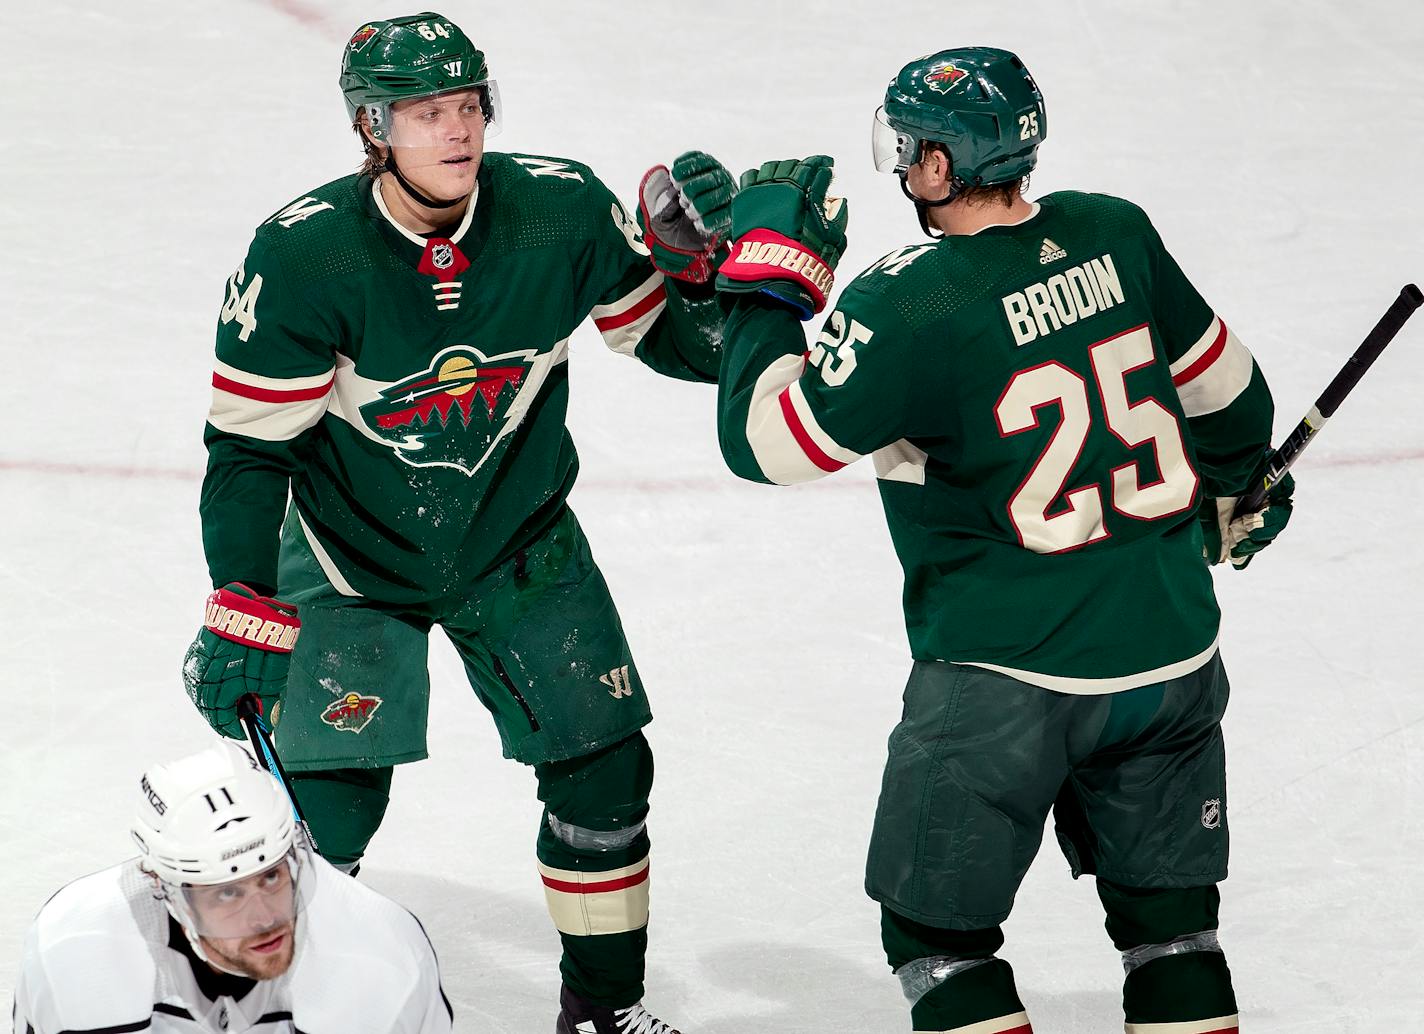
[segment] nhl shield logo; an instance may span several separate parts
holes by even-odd
[[[942,94],[947,94],[970,74],[952,63],[947,62],[926,73],[923,78],[924,83],[931,89]]]
[[[1209,799],[1203,802],[1201,813],[1201,825],[1207,829],[1215,829],[1219,827],[1221,822],[1221,799]]]
[[[358,734],[368,725],[383,702],[382,698],[349,692],[326,708],[321,715],[321,720],[339,731],[343,731]]]
[[[518,423],[513,403],[528,378],[536,356],[534,349],[488,356],[475,347],[462,345],[445,349],[436,356],[429,367],[381,390],[379,398],[360,406],[361,417],[372,434],[393,448],[401,460],[413,466],[449,466],[472,476],[483,465],[498,444]]]
[[[436,244],[432,249],[431,256],[433,265],[440,270],[450,269],[454,262],[454,250],[451,244]]]

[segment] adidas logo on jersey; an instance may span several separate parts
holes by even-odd
[[[1048,238],[1044,238],[1040,253],[1040,264],[1046,265],[1067,257],[1067,251]]]

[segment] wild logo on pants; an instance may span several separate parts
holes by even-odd
[[[382,698],[350,692],[326,708],[321,715],[321,721],[340,731],[359,733],[368,725],[383,702]]]

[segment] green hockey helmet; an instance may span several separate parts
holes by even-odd
[[[500,109],[497,85],[490,77],[485,56],[458,26],[438,13],[426,13],[366,23],[352,35],[343,52],[340,83],[350,118],[355,121],[362,110],[366,111],[373,139],[388,142],[391,105],[398,101],[481,87],[487,137],[499,130]]]
[[[940,143],[948,150],[959,189],[1010,182],[1024,176],[1035,167],[1037,148],[1046,137],[1047,125],[1043,97],[1022,61],[1010,51],[985,47],[947,49],[918,59],[905,66],[888,85],[883,105],[876,111],[871,144],[877,170],[902,175],[922,157],[925,143]]]

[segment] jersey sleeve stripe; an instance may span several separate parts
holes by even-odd
[[[591,311],[595,325],[602,334],[606,345],[613,351],[631,357],[644,336],[666,307],[666,290],[662,274],[655,271],[650,277],[624,296],[609,304],[594,306]]]
[[[213,427],[223,432],[271,442],[288,441],[316,425],[326,411],[328,397],[325,390],[317,397],[279,401],[260,399],[230,391],[215,383],[208,420]]]
[[[215,389],[256,401],[272,403],[300,402],[323,398],[329,391],[334,381],[334,374],[327,375],[323,383],[315,386],[278,389],[258,386],[233,380],[215,371],[212,382]]]
[[[663,274],[656,272],[627,294],[608,304],[594,306],[590,312],[599,331],[616,329],[634,321],[660,302],[665,300],[665,288]]]
[[[1199,341],[1171,366],[1171,372],[1185,415],[1189,418],[1207,415],[1224,409],[1245,391],[1250,383],[1255,363],[1250,352],[1219,318],[1215,318],[1208,330]]]
[[[275,391],[294,391],[308,389],[330,384],[334,374],[334,367],[322,373],[303,377],[281,378],[258,375],[227,364],[219,360],[214,360],[215,377],[219,375],[229,381],[253,388],[268,389]]]
[[[817,467],[829,473],[839,470],[858,457],[835,444],[816,423],[798,381],[784,389],[778,396],[781,412],[793,437],[806,455]],[[841,460],[831,453],[848,456]]]
[[[1170,366],[1174,384],[1180,386],[1196,377],[1218,359],[1225,347],[1228,331],[1226,326],[1219,317],[1214,317],[1205,334],[1181,357]]]
[[[804,354],[787,354],[778,358],[763,371],[753,387],[747,410],[745,436],[758,466],[766,479],[775,484],[788,485],[815,480],[843,467],[857,456],[835,444],[816,424],[807,408],[797,410],[794,398],[799,397],[804,408],[805,402],[797,383],[805,365]],[[823,448],[813,436],[812,427],[827,447]],[[794,396],[786,391],[794,385],[797,389]]]

